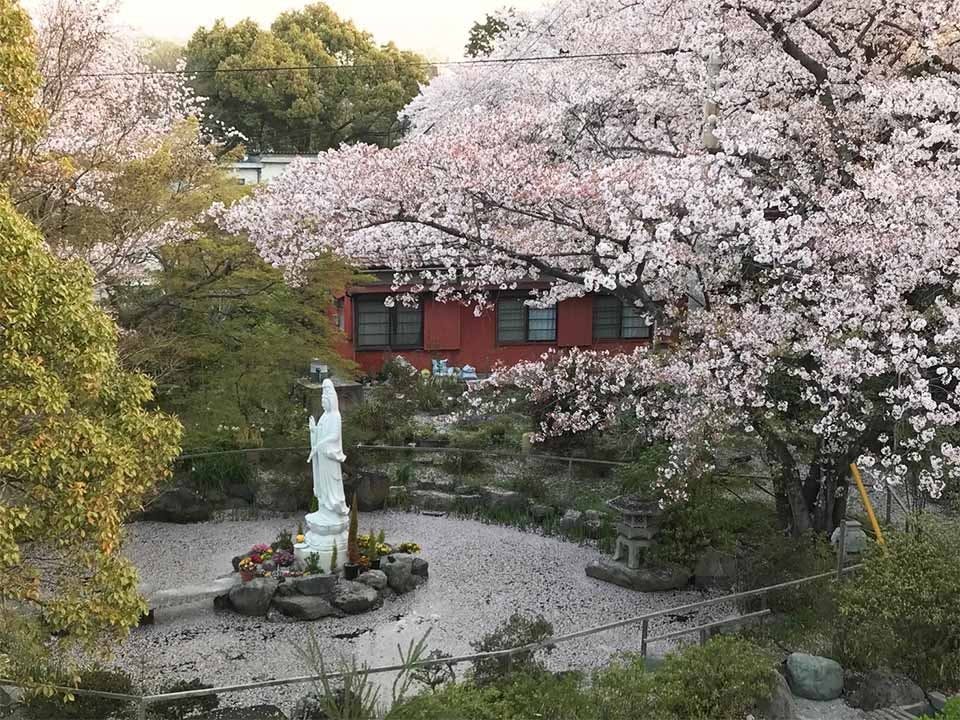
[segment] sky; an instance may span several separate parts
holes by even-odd
[[[379,44],[393,40],[399,47],[420,52],[433,60],[448,60],[460,58],[473,22],[506,5],[520,9],[531,9],[543,5],[545,0],[326,0],[327,4],[342,17],[350,19],[359,27],[370,32]],[[208,26],[221,17],[231,24],[248,17],[266,27],[282,11],[304,7],[309,0],[119,0],[118,20],[138,34],[185,43],[198,26]]]

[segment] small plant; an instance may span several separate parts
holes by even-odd
[[[319,512],[319,502],[316,496],[312,496],[310,503],[310,512]]]
[[[412,679],[424,685],[429,688],[431,692],[436,692],[438,688],[446,683],[455,681],[455,672],[453,664],[447,663],[415,668],[412,672]],[[426,656],[425,660],[444,660],[453,656],[436,648]]]
[[[211,712],[219,706],[219,700],[215,694],[203,696],[162,701],[151,706],[148,717],[158,720],[183,720],[196,714]],[[163,688],[162,693],[171,693],[212,688],[212,685],[203,684],[198,677],[190,681],[178,681]]]
[[[375,535],[371,532],[369,537],[370,539],[367,545],[366,552],[366,556],[372,566],[379,560],[380,556],[379,550],[380,546]]]
[[[409,462],[407,462],[397,468],[395,474],[395,484],[406,486],[412,485],[415,480],[415,472],[413,464]]]
[[[322,574],[323,570],[320,564],[319,554],[314,552],[307,555],[305,562],[305,573],[309,575]],[[334,553],[333,558],[335,558],[336,549],[334,545]]]
[[[385,543],[385,532],[382,528],[381,530],[376,537],[376,541],[378,545],[384,545]]]
[[[478,652],[482,653],[508,649],[541,642],[553,635],[553,626],[541,616],[531,618],[515,613],[503,624],[493,632],[486,635],[478,641],[471,642],[471,646]],[[479,686],[505,680],[513,673],[530,673],[543,671],[543,665],[536,659],[533,651],[524,651],[512,655],[481,659],[474,661],[474,680]],[[548,652],[553,648],[547,647]]]
[[[291,533],[286,530],[281,530],[278,535],[274,543],[271,544],[271,548],[275,551],[280,550],[293,551],[293,538]]]
[[[420,553],[421,549],[420,545],[414,542],[407,541],[400,544],[396,547],[396,551],[400,553],[415,554]]]
[[[347,547],[348,557],[348,561],[352,564],[359,564],[361,560],[361,553],[359,547],[357,538],[358,532],[358,506],[356,493],[354,493],[351,506],[348,533],[348,543]]]

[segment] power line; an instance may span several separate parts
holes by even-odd
[[[678,47],[654,50],[590,53],[563,53],[556,55],[543,55],[526,57],[488,58],[481,58],[470,60],[363,63],[328,65],[270,66],[259,67],[158,70],[121,71],[98,73],[79,73],[78,77],[91,77],[95,78],[131,76],[180,75],[207,75],[264,72],[289,72],[314,70],[327,71],[335,71],[351,69],[366,69],[403,66],[414,67],[433,67],[507,64],[602,59],[662,54],[671,55],[679,51]]]

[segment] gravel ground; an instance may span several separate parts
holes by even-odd
[[[708,595],[695,591],[639,593],[588,578],[583,567],[598,555],[596,549],[509,528],[472,521],[396,512],[376,512],[361,515],[361,531],[382,527],[393,541],[413,540],[421,544],[423,557],[430,561],[430,581],[413,592],[387,601],[381,609],[363,615],[304,623],[271,622],[215,610],[207,603],[157,612],[156,624],[134,630],[119,650],[115,661],[151,690],[178,679],[198,678],[218,686],[310,674],[298,660],[297,650],[313,632],[329,664],[349,655],[372,666],[397,662],[397,644],[406,645],[430,629],[428,645],[456,655],[471,651],[469,643],[494,629],[513,612],[543,614],[560,634],[659,609],[702,600]],[[270,542],[282,528],[290,529],[296,519],[216,522],[181,526],[146,522],[131,525],[125,551],[138,567],[144,584],[151,589],[165,589],[210,580],[230,570],[230,558],[258,542]],[[627,627],[561,644],[548,658],[552,669],[589,669],[605,664],[614,653],[639,650],[639,628]],[[220,697],[222,704],[274,703],[289,713],[293,702],[310,687],[301,685],[234,693]],[[650,623],[650,634],[654,635],[728,616],[734,611],[721,605],[683,615],[667,616]],[[655,643],[652,652],[666,652],[668,643]]]

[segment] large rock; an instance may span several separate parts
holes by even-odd
[[[735,556],[715,550],[708,550],[698,558],[694,571],[694,581],[697,588],[718,588],[729,589],[735,584],[737,576],[737,562]]]
[[[418,490],[407,492],[407,500],[409,504],[420,509],[449,511],[454,509],[458,504],[460,496],[452,493],[448,493],[434,490]]]
[[[492,486],[486,486],[481,489],[481,495],[486,506],[490,510],[495,512],[514,513],[522,513],[526,510],[527,500],[525,496],[519,492],[504,489]]]
[[[280,583],[274,578],[261,577],[235,586],[228,593],[229,602],[232,609],[241,614],[252,616],[265,616]]]
[[[390,488],[390,479],[385,473],[367,470],[351,470],[344,478],[344,492],[349,504],[354,494],[356,493],[359,511],[366,512],[382,509],[386,502]]]
[[[292,586],[299,594],[311,596],[320,596],[328,599],[332,598],[337,583],[337,579],[336,575],[328,574],[318,574],[299,577],[292,580]]]
[[[409,592],[425,582],[428,572],[426,561],[411,555],[403,554],[388,555],[381,562],[381,570],[385,573],[389,587],[398,594]]]
[[[678,565],[667,563],[636,569],[629,569],[623,564],[608,558],[601,558],[590,563],[586,568],[587,576],[643,592],[651,592],[681,589],[688,585],[691,575],[688,569]]]
[[[573,534],[582,529],[584,521],[583,512],[570,509],[565,512],[561,518],[559,523],[560,531],[565,534]]]
[[[325,599],[319,596],[299,595],[290,595],[285,597],[277,596],[273,598],[273,606],[286,616],[301,620],[314,620],[324,617],[341,614],[338,610]]]
[[[146,506],[141,516],[142,520],[177,523],[190,523],[207,521],[211,518],[212,506],[196,492],[186,488],[174,488],[163,492]]]
[[[848,673],[845,679],[845,693],[847,703],[867,711],[888,707],[910,705],[924,702],[926,698],[922,689],[914,682],[903,675],[879,671],[872,671],[865,674]]]
[[[334,606],[349,614],[354,614],[366,612],[382,605],[382,596],[373,588],[356,581],[341,580],[337,583],[332,602]]]
[[[833,660],[828,658],[801,653],[793,653],[786,659],[786,676],[792,692],[797,696],[813,700],[827,701],[839,698],[843,690],[844,680],[843,670],[840,664]]]
[[[774,687],[770,698],[758,706],[759,714],[766,720],[804,720],[795,698],[785,678],[777,672]]]
[[[388,581],[386,574],[380,570],[372,569],[359,575],[358,581],[373,588],[378,591],[380,591],[387,587]]]

